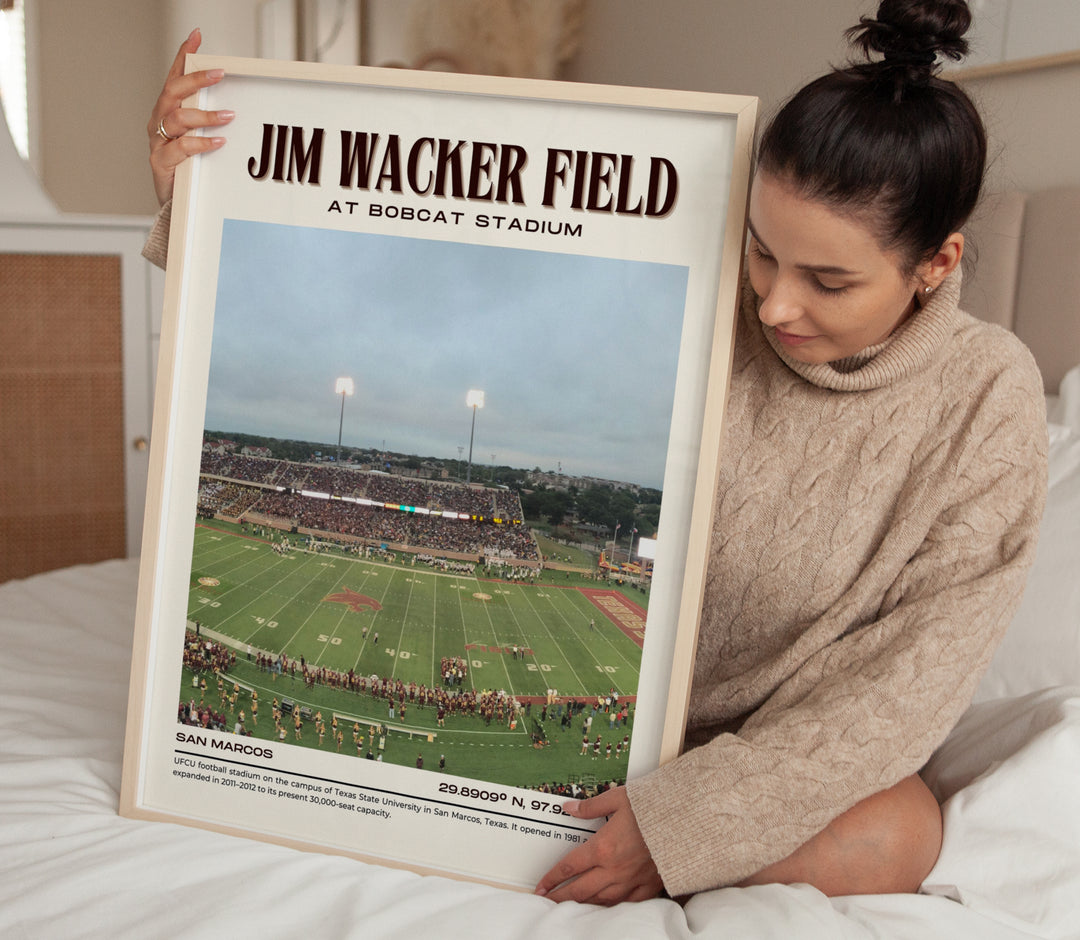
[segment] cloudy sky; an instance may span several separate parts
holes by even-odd
[[[459,446],[468,451],[472,413],[465,401],[468,389],[483,389],[487,400],[476,416],[473,465],[501,464],[617,479],[659,487],[662,481],[687,276],[683,267],[506,248],[229,220],[224,225],[205,427],[337,444],[341,397],[333,391],[339,375],[353,378],[357,394],[345,400],[342,444],[457,459]]]

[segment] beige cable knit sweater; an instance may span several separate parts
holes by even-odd
[[[172,201],[170,198],[159,210],[155,217],[153,225],[142,250],[142,256],[158,267],[163,269],[166,267],[171,216]]]
[[[790,359],[756,319],[757,300],[747,287],[740,316],[685,753],[660,769],[627,785],[630,802],[669,894],[679,895],[733,883],[790,854],[856,802],[917,772],[959,718],[1018,604],[1033,554],[1046,490],[1046,431],[1042,382],[1031,355],[1013,335],[958,311],[959,271],[936,291],[931,300],[884,344],[838,364],[806,365]]]

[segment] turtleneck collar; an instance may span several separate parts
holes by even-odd
[[[750,302],[744,305],[746,315],[763,334],[768,343],[778,356],[789,368],[814,385],[836,391],[861,391],[883,387],[922,370],[939,352],[947,339],[956,329],[961,280],[958,266],[936,289],[924,306],[918,309],[883,343],[868,347],[856,355],[830,363],[806,364],[790,357],[775,337],[775,329],[761,324],[757,316],[759,301],[747,284]]]

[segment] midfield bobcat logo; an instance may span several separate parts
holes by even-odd
[[[365,609],[373,611],[378,611],[382,609],[381,604],[374,599],[346,588],[343,591],[323,597],[323,602],[345,603],[353,612],[360,612]]]

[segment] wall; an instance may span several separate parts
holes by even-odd
[[[981,65],[1064,52],[1080,48],[1080,7],[1075,0],[968,0],[975,17],[980,49],[974,50],[970,65]]]
[[[982,78],[963,83],[983,112],[991,140],[991,163],[987,186],[994,189],[1019,189],[1027,191],[1058,185],[1080,185],[1080,111],[1075,104],[1080,98],[1080,62],[1047,68]]]
[[[248,56],[256,55],[256,0],[171,0],[164,2],[141,0],[37,0],[37,76],[40,130],[41,180],[60,209],[68,212],[149,215],[158,209],[147,164],[146,122],[179,45],[194,25],[203,26],[206,52]]]
[[[758,0],[677,0],[663,4],[648,0],[587,0],[582,48],[568,70],[568,77],[577,80],[755,95],[768,107],[823,70],[828,63],[842,60],[844,49],[841,32],[867,10],[867,4],[848,0]]]
[[[193,25],[203,26],[207,52],[250,55],[252,36],[248,22],[255,0],[97,0],[37,0],[40,10],[39,64],[43,178],[46,188],[64,211],[148,214],[156,209],[146,158],[145,123],[176,47]],[[861,0],[719,0],[587,0],[582,48],[566,74],[571,80],[681,88],[759,95],[766,115],[795,87],[846,57],[842,32],[877,5]],[[980,79],[969,84],[987,116],[995,156],[992,185],[1028,188],[1060,183],[1080,184],[1080,111],[1074,107],[1080,95],[1080,65]]]
[[[588,0],[583,45],[567,76],[575,80],[668,87],[758,95],[765,118],[795,88],[848,56],[842,32],[876,10],[877,2],[862,0],[681,0],[662,4],[647,0]],[[1031,189],[1060,184],[1080,184],[1080,110],[1080,63],[983,78],[965,84],[981,108],[990,133],[992,161],[987,187]]]
[[[201,27],[204,38],[202,52],[249,57],[257,56],[257,11],[260,5],[259,0],[168,0],[162,3],[163,17],[160,43],[163,69],[168,69],[180,43],[195,26]]]
[[[37,47],[36,76],[39,103],[41,180],[60,210],[79,213],[152,214],[158,209],[147,164],[146,123],[177,48],[193,27],[202,27],[205,53],[255,57],[260,45],[278,58],[293,58],[292,0],[95,0],[30,0],[36,4],[37,36],[28,38]],[[323,57],[328,61],[355,61],[358,28],[353,7],[338,41]],[[322,36],[328,31],[334,0],[317,0]],[[273,13],[280,28],[275,36],[263,28]]]
[[[114,214],[149,214],[157,208],[146,160],[148,149],[145,128],[147,119],[164,77],[159,54],[160,4],[142,0],[37,0],[37,68],[41,173],[44,186],[62,211]]]

